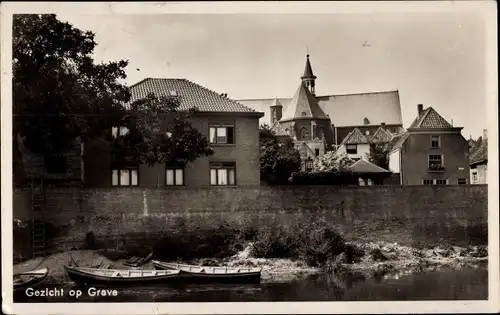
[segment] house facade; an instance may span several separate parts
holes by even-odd
[[[370,130],[366,130],[363,134],[360,129],[356,127],[347,135],[337,148],[336,153],[339,154],[344,154],[348,157],[355,160],[362,159],[366,159],[369,157],[371,150],[371,146],[378,145],[388,145],[391,141],[394,136],[391,132],[387,130],[384,124],[373,133],[371,133]]]
[[[131,102],[144,98],[150,93],[160,96],[176,96],[180,104],[179,110],[185,110],[196,107],[199,112],[189,118],[192,125],[209,139],[214,154],[209,157],[202,157],[184,167],[158,164],[151,167],[145,164],[137,165],[131,164],[120,168],[113,166],[112,143],[104,137],[97,138],[75,147],[75,152],[67,162],[72,164],[65,167],[64,173],[59,172],[60,177],[70,175],[86,187],[99,188],[130,186],[155,187],[170,187],[181,186],[192,187],[215,186],[260,186],[259,127],[259,120],[264,114],[256,111],[211,90],[185,79],[148,78],[130,86]],[[112,137],[118,137],[129,131],[126,127],[116,126],[109,131]],[[47,178],[47,173],[43,171],[43,167],[38,167],[36,177]],[[25,155],[27,160],[31,155]]]
[[[479,140],[475,147],[471,148],[470,159],[470,184],[488,184],[487,175],[488,153],[488,144],[487,129],[483,130],[483,136]]]
[[[454,127],[441,116],[431,107],[424,109],[420,103],[417,108],[418,112],[417,117],[406,131],[394,137],[392,143],[392,148],[389,155],[389,170],[399,175],[401,185],[447,185],[466,184],[470,183],[468,143],[461,133],[462,127]]]
[[[297,99],[297,92],[293,97],[241,99],[237,101],[256,110],[270,113],[269,118],[263,117],[260,123],[274,126],[283,119],[283,123],[290,122],[292,117],[297,122],[294,128],[298,140],[300,140],[302,124],[297,123],[303,114],[301,102],[311,104],[316,121],[326,122],[325,117],[329,119],[330,128],[322,127],[332,135],[325,135],[325,151],[335,150],[350,133],[356,128],[364,135],[367,131],[372,135],[381,127],[393,133],[399,133],[403,131],[402,116],[399,95],[399,91],[390,91],[366,93],[331,95],[323,95],[317,96],[316,90],[317,86],[317,77],[313,73],[309,55],[307,55],[304,73],[300,78],[305,88],[309,93],[301,92]],[[316,139],[312,133],[313,127],[310,127],[309,135]],[[310,119],[310,113],[306,111],[306,119]],[[317,147],[311,149],[315,151]]]

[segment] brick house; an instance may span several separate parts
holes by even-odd
[[[419,104],[417,117],[406,131],[395,136],[392,141],[392,148],[389,155],[389,168],[394,173],[399,174],[400,185],[447,185],[466,184],[470,183],[469,176],[469,162],[468,143],[461,133],[462,127],[454,127],[441,116],[431,107],[423,109],[423,105]]]
[[[483,130],[483,136],[479,140],[475,147],[471,148],[470,159],[470,172],[471,184],[487,184],[487,174],[488,152],[488,145],[487,130]]]
[[[109,144],[102,140],[95,141],[85,145],[84,162],[85,167],[84,176],[85,185],[93,187],[128,186],[160,187],[179,186],[197,187],[208,186],[256,186],[260,184],[259,137],[259,118],[264,115],[222,95],[185,79],[147,78],[131,86],[131,102],[146,97],[150,92],[158,96],[169,96],[178,97],[180,102],[180,110],[197,107],[200,112],[190,118],[192,125],[209,139],[215,153],[207,158],[200,158],[184,167],[160,165],[151,166],[145,165],[137,165],[121,169],[112,169],[109,151]],[[114,135],[119,135],[119,127],[113,129]]]
[[[78,142],[75,146],[75,151],[68,155],[67,159],[58,163],[59,169],[51,175],[46,173],[43,167],[43,160],[23,151],[23,167],[38,178],[68,178],[83,183],[84,187],[100,188],[120,186],[164,187],[175,186],[199,187],[204,186],[255,186],[260,184],[259,129],[259,118],[264,115],[237,102],[188,80],[179,79],[148,78],[130,86],[131,102],[146,97],[150,92],[158,96],[174,96],[179,98],[181,111],[197,106],[199,112],[189,119],[193,126],[208,138],[215,153],[207,158],[200,158],[183,168],[176,166],[156,165],[152,167],[145,165],[130,165],[122,169],[113,168],[111,143],[103,137],[88,141],[82,147]],[[127,131],[127,127],[115,126],[110,132],[114,138]]]

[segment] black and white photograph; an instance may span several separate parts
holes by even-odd
[[[378,2],[215,2],[148,3],[4,2],[1,8],[2,261],[2,310],[9,314],[60,313],[70,314],[227,313],[338,313],[499,312],[498,117],[496,3],[492,1]]]

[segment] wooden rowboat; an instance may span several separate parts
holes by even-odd
[[[262,268],[250,268],[228,267],[221,267],[201,266],[182,264],[162,262],[163,261],[153,260],[152,262],[155,269],[162,270],[179,270],[182,278],[189,278],[197,282],[219,282],[242,283],[259,283],[260,281]]]
[[[14,292],[16,292],[27,289],[27,288],[36,286],[37,285],[44,281],[47,276],[49,272],[49,268],[44,268],[40,269],[26,272],[21,272],[13,275],[13,286]]]
[[[145,270],[133,269],[129,270],[123,269],[107,269],[89,268],[64,266],[66,273],[72,281],[82,284],[115,284],[124,285],[128,284],[137,285],[162,284],[171,283],[179,277],[179,270]]]

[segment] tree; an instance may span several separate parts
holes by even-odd
[[[127,162],[119,159],[123,157],[131,159],[135,163],[140,163],[152,166],[159,163],[164,164],[172,163],[183,166],[202,156],[211,156],[214,152],[206,137],[193,127],[189,119],[199,111],[195,108],[179,111],[180,102],[175,98],[162,96],[158,97],[150,93],[146,98],[138,100],[130,104],[130,108],[123,120],[129,131],[124,137],[120,137],[113,140],[114,148],[114,161],[121,163]]]
[[[320,172],[343,173],[349,173],[349,166],[353,164],[354,161],[345,154],[337,153],[333,151],[330,151],[318,158],[314,165],[313,170],[315,172]]]
[[[301,159],[299,151],[295,149],[292,138],[287,137],[279,140],[272,130],[268,126],[264,125],[260,129],[260,146],[261,150],[260,155],[260,162],[261,178],[270,184],[287,184],[291,174],[300,170],[301,163]]]
[[[84,32],[67,23],[59,21],[54,14],[35,14],[25,15],[13,15],[13,135],[15,142],[18,136],[22,137],[23,143],[31,152],[44,158],[46,162],[52,158],[61,156],[73,149],[77,138],[84,140],[99,136],[124,114],[123,104],[129,100],[130,96],[127,87],[118,81],[126,78],[124,69],[129,61],[122,61],[94,64],[92,56],[96,43],[92,32]],[[13,148],[19,153],[16,142]]]
[[[384,169],[388,170],[389,168],[389,160],[388,156],[389,152],[389,145],[385,143],[379,143],[375,144],[371,144],[370,147],[370,151],[367,157],[370,162]]]
[[[175,99],[150,95],[129,105],[130,97],[129,89],[119,81],[126,78],[125,69],[129,61],[123,61],[95,64],[92,55],[96,44],[93,33],[81,31],[70,24],[58,20],[55,15],[15,15],[13,25],[13,93],[14,139],[21,135],[23,143],[31,152],[44,158],[45,161],[60,157],[73,150],[77,138],[86,141],[101,137],[106,138],[112,142],[115,163],[121,164],[129,162],[151,164],[173,162],[183,164],[213,153],[205,136],[200,133],[190,124],[189,120],[198,110],[179,111],[179,102]],[[112,126],[125,126],[130,130],[126,137],[112,138],[110,131]],[[15,140],[14,149],[18,156],[14,161],[20,161],[20,153]],[[16,166],[17,172],[22,172],[22,167]]]

